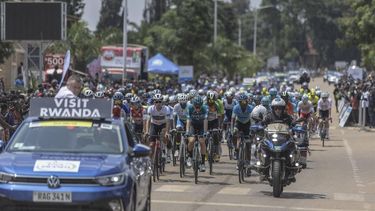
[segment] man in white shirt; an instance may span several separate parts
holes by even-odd
[[[74,75],[73,75],[68,78],[67,85],[61,88],[57,94],[56,94],[55,98],[77,98],[80,93],[82,88],[82,84],[80,79],[78,76]]]

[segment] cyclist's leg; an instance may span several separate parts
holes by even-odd
[[[150,141],[149,145],[151,149],[151,159],[153,159],[153,154],[155,150],[156,144],[156,136],[158,133],[157,129],[157,125],[155,125],[151,123],[150,126],[150,136],[149,141]]]
[[[241,125],[241,130],[246,136],[250,134],[250,128],[251,122],[249,121],[250,122]],[[245,158],[248,161],[252,160],[251,159],[251,144],[249,143],[250,144],[246,144],[246,148],[245,151],[246,149]]]

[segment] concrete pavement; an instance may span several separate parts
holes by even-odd
[[[229,210],[233,211],[242,210],[296,210],[329,211],[343,210],[348,211],[375,210],[375,145],[374,132],[365,132],[357,128],[339,128],[337,121],[337,114],[334,114],[334,122],[331,131],[331,136],[325,147],[321,147],[320,139],[311,139],[311,155],[308,159],[308,167],[296,176],[297,182],[284,188],[284,192],[279,199],[272,197],[272,188],[266,182],[260,183],[257,174],[247,178],[245,184],[239,184],[236,168],[236,161],[230,161],[227,155],[226,145],[223,144],[224,155],[219,163],[214,163],[214,172],[211,176],[207,171],[199,174],[199,184],[194,184],[193,171],[188,169],[186,178],[179,178],[179,166],[167,165],[165,174],[161,176],[161,180],[153,184],[152,199],[152,210],[176,210],[180,211],[203,210]],[[332,88],[323,83],[321,79],[315,79],[311,84],[317,84],[324,90],[329,90],[332,94]]]

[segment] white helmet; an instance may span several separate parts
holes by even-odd
[[[181,103],[187,103],[188,99],[187,95],[183,93],[181,93],[178,97],[178,102]]]
[[[263,105],[259,105],[255,107],[251,113],[251,118],[257,121],[262,120],[264,119],[267,114],[267,110]]]
[[[275,98],[271,103],[271,108],[276,107],[285,107],[286,105],[285,101],[283,99],[279,98]]]
[[[321,98],[328,98],[329,97],[329,93],[325,92],[324,92],[321,94]]]

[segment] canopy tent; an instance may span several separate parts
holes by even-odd
[[[178,75],[179,71],[179,67],[171,61],[162,55],[163,54],[158,53],[158,54],[148,60],[148,73],[163,74],[169,74]]]

